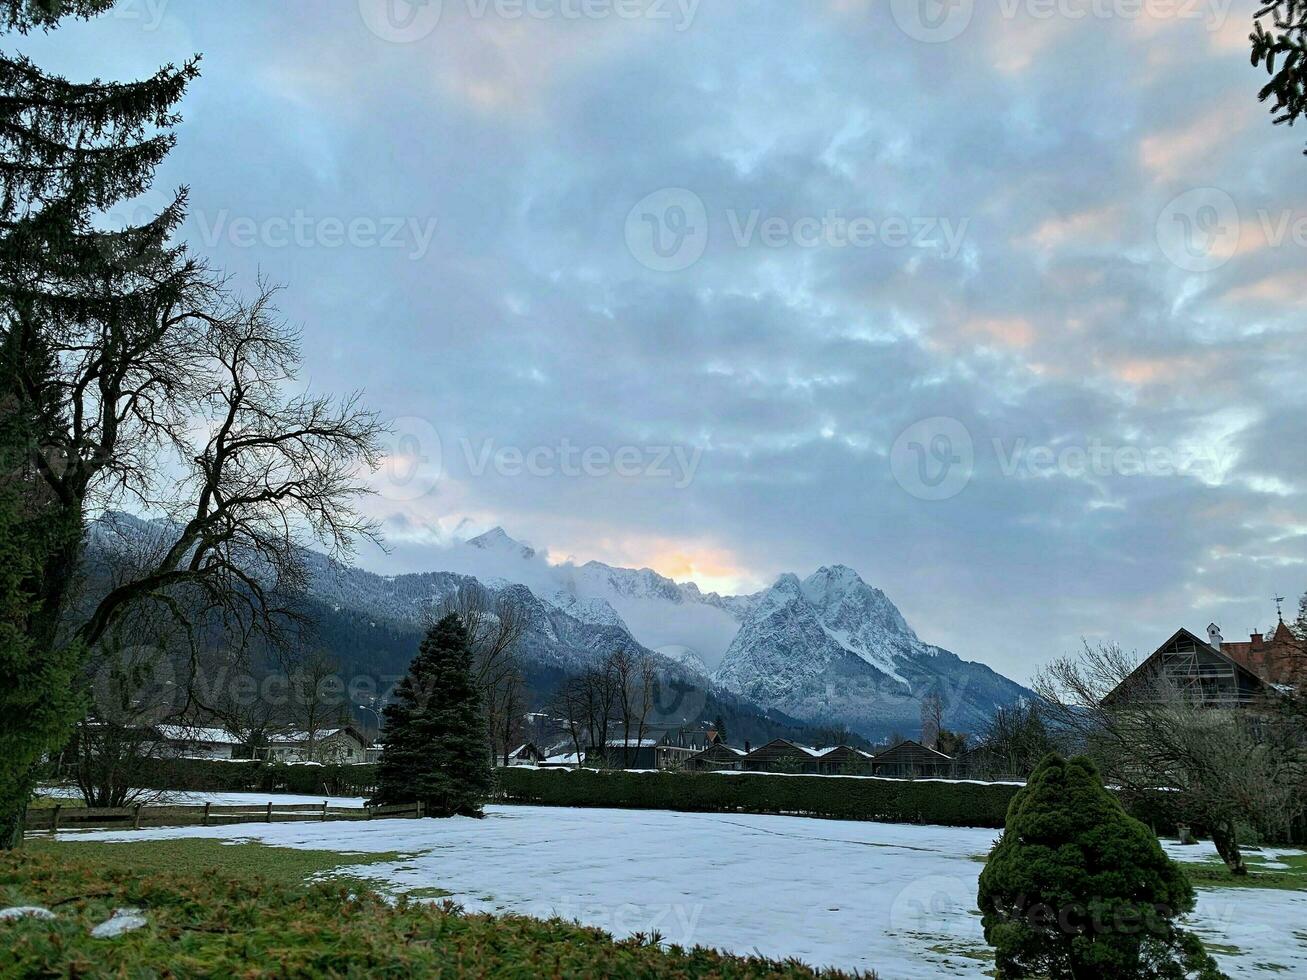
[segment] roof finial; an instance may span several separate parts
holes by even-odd
[[[1283,624],[1283,620],[1281,604],[1284,600],[1285,596],[1276,596],[1274,599],[1277,609],[1277,616],[1280,624]]]

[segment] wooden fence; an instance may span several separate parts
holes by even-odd
[[[355,807],[332,806],[326,801],[320,804],[284,804],[280,803],[220,805],[206,803],[201,805],[138,805],[121,808],[91,808],[57,805],[47,808],[28,809],[25,826],[28,831],[53,831],[82,828],[127,827],[134,829],[169,826],[216,826],[239,823],[320,820],[368,820],[380,818],[423,817],[424,803]]]

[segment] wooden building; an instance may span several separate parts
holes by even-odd
[[[715,742],[706,749],[692,756],[685,761],[684,768],[691,771],[707,771],[740,770],[745,754],[742,750],[733,748],[721,742]]]
[[[872,771],[873,775],[903,778],[918,778],[945,777],[953,774],[955,762],[952,757],[912,740],[906,740],[886,750],[875,754],[872,759]]]
[[[1274,684],[1287,682],[1301,673],[1301,647],[1282,621],[1268,642],[1260,633],[1253,633],[1248,642],[1224,642],[1216,625],[1209,626],[1207,642],[1182,627],[1137,667],[1126,679],[1104,698],[1104,705],[1123,704],[1134,698],[1149,700],[1177,693],[1195,699],[1204,706],[1220,708],[1248,707],[1274,694]]]
[[[818,763],[818,771],[823,774],[832,775],[870,775],[872,771],[872,758],[870,754],[846,745],[842,745],[830,749],[819,756]]]
[[[741,761],[741,768],[746,771],[797,773],[819,773],[819,755],[815,750],[800,746],[785,739],[776,739],[746,754]]]
[[[533,742],[529,741],[512,750],[507,757],[507,766],[535,766],[545,761],[547,755]],[[497,757],[497,761],[502,762],[502,757]]]

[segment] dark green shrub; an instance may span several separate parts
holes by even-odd
[[[794,814],[828,818],[963,826],[1002,827],[1008,804],[1019,787],[1011,785],[752,773],[676,773],[511,768],[498,770],[499,800],[510,803],[563,806],[650,809],[701,812],[736,812]]]
[[[1052,754],[1041,763],[1026,786],[1012,799],[1004,831],[980,877],[978,898],[986,940],[995,947],[999,977],[1087,978],[1217,978],[1221,975],[1196,938],[1177,927],[1176,918],[1194,909],[1194,890],[1178,866],[1169,859],[1148,827],[1127,814],[1117,799],[1104,788],[1093,764],[1084,756],[1068,762]]]

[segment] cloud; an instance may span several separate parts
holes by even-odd
[[[285,312],[305,329],[308,381],[323,391],[362,389],[381,412],[429,425],[441,444],[439,477],[417,497],[386,483],[368,506],[386,522],[391,554],[363,556],[370,567],[398,571],[435,567],[462,531],[499,524],[555,561],[600,559],[749,591],[787,572],[843,561],[888,592],[922,637],[1019,677],[1090,635],[1149,649],[1180,625],[1266,623],[1267,596],[1307,588],[1294,557],[1307,516],[1303,494],[1300,291],[1307,251],[1291,237],[1271,244],[1257,215],[1297,207],[1304,174],[1300,133],[1271,127],[1234,28],[1102,18],[1012,22],[984,3],[955,41],[929,44],[905,36],[885,3],[702,4],[685,30],[650,21],[474,17],[450,0],[429,36],[400,44],[370,34],[350,2],[304,17],[289,5],[169,6],[157,32],[121,21],[76,25],[20,46],[71,75],[139,76],[202,49],[206,73],[187,98],[178,147],[160,172],[160,187],[189,183],[196,216],[409,219],[436,222],[427,249],[201,241],[196,218],[185,229],[202,254],[246,283],[259,272],[286,283]],[[973,440],[974,472],[949,500],[919,500],[893,478],[890,447],[908,426],[937,416],[959,420]],[[1169,201],[1197,185],[1228,192],[1244,220],[1228,262],[1199,273],[1175,264],[1160,247],[1158,221]],[[1018,449],[1071,460],[1099,444],[1120,460],[1156,451],[1174,461],[1221,449],[1215,468],[1004,468]],[[653,220],[667,255],[687,241],[703,250],[675,271],[663,271],[627,235]],[[631,216],[635,205],[661,189],[683,190],[681,211]],[[568,446],[609,462],[587,470],[562,464]],[[752,215],[783,233],[738,235]],[[875,230],[858,244],[844,234],[855,220]],[[684,221],[702,204],[702,238]],[[815,244],[792,233],[817,224]]]

